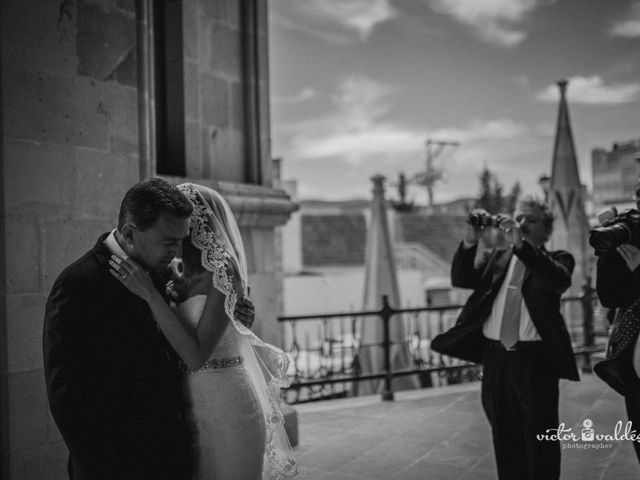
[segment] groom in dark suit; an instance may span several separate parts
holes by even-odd
[[[101,235],[92,249],[62,272],[53,285],[46,307],[43,337],[45,372],[50,408],[69,451],[69,477],[74,480],[187,480],[191,476],[190,435],[185,415],[186,404],[176,355],[155,325],[150,311],[145,302],[122,286],[109,272],[108,261],[112,254],[132,257],[147,269],[158,289],[164,289],[165,279],[161,276],[172,259],[180,254],[182,239],[188,235],[192,205],[178,189],[161,179],[148,179],[133,186],[123,198],[117,230]]]
[[[569,335],[560,311],[560,296],[570,285],[574,262],[572,255],[564,251],[549,252],[543,247],[552,230],[553,217],[546,204],[532,198],[525,198],[520,204],[514,220],[504,217],[499,223],[511,248],[488,251],[475,263],[478,242],[483,227],[469,224],[466,236],[456,252],[452,265],[452,286],[474,289],[454,327],[433,340],[431,348],[445,354],[483,364],[482,404],[491,426],[499,478],[505,480],[559,479],[560,473],[560,442],[537,440],[536,435],[558,427],[559,378],[579,379]]]

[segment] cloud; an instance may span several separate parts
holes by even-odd
[[[377,25],[395,17],[397,13],[388,0],[271,0],[271,10],[273,20],[283,26],[307,33],[333,43],[342,43],[349,42],[355,39],[366,40]]]
[[[291,143],[294,158],[308,159],[343,156],[354,163],[360,163],[367,155],[384,153],[412,151],[421,144],[425,135],[405,130],[383,120],[384,116],[389,112],[392,97],[395,91],[393,87],[376,81],[363,75],[351,75],[342,79],[336,93],[332,98],[336,111],[333,115],[312,119],[284,129],[292,134]]]
[[[294,94],[286,96],[282,95],[273,95],[272,99],[275,103],[282,104],[295,104],[307,101],[312,99],[316,96],[316,92],[312,87],[307,87]]]
[[[428,130],[411,126],[400,125],[385,118],[390,110],[396,90],[392,87],[373,80],[363,75],[354,75],[343,79],[333,99],[336,111],[331,115],[312,119],[280,128],[280,132],[289,138],[282,156],[298,160],[319,160],[339,157],[354,165],[362,165],[373,159],[387,158],[391,161],[403,158],[422,158],[424,154],[425,142],[427,138],[443,141],[456,141],[466,143],[501,140],[517,137],[526,133],[526,128],[508,119],[496,119],[487,121],[477,120],[464,127],[456,127]]]
[[[392,96],[397,90],[389,85],[378,82],[364,75],[349,75],[342,78],[339,82],[336,93],[331,96],[334,112],[328,115],[308,119],[289,124],[279,124],[278,130],[286,135],[299,136],[313,135],[321,136],[338,131],[346,131],[351,132],[360,131],[370,127],[379,119],[385,116],[390,110]]]
[[[640,1],[635,1],[631,6],[631,12],[623,19],[621,19],[613,23],[609,31],[610,35],[628,38],[633,38],[640,37]]]
[[[300,198],[347,198],[355,196],[369,197],[371,187],[369,179],[373,174],[384,174],[392,183],[400,171],[412,176],[425,169],[426,139],[461,142],[457,148],[447,147],[434,157],[434,167],[443,170],[444,177],[436,189],[436,197],[439,201],[460,196],[461,192],[476,193],[478,175],[485,164],[505,177],[508,186],[530,166],[523,165],[521,159],[523,147],[527,142],[540,149],[540,141],[531,139],[531,132],[527,127],[508,118],[474,119],[465,125],[430,129],[420,125],[399,123],[390,118],[395,95],[400,92],[394,87],[363,75],[349,75],[340,80],[332,98],[332,113],[284,125],[278,124],[277,156],[284,159],[286,177],[298,179]],[[412,187],[411,195],[417,201],[427,200],[424,188]],[[523,180],[523,186],[535,185],[536,171],[529,183]]]
[[[523,41],[527,35],[521,28],[517,28],[526,18],[531,13],[539,6],[539,0],[428,0],[428,5],[436,12],[451,16],[461,23],[472,28],[483,41],[503,47],[514,47]]]
[[[352,75],[343,79],[337,93],[333,98],[334,103],[338,108],[346,128],[351,130],[369,127],[374,120],[384,116],[390,109],[389,101],[395,90],[393,87],[373,80],[363,75]]]
[[[509,119],[498,119],[494,120],[475,120],[467,128],[448,128],[440,129],[430,132],[430,137],[442,139],[451,139],[462,142],[466,142],[490,140],[500,140],[514,138],[522,135],[527,132],[527,128]]]
[[[325,42],[340,45],[354,42],[354,36],[352,32],[346,32],[334,25],[325,27],[312,24],[320,22],[305,22],[292,18],[291,11],[284,12],[281,14],[275,12],[275,9],[270,9],[270,22],[284,29],[300,32],[309,35]],[[283,3],[289,0],[279,0]]]
[[[530,87],[530,83],[531,83],[529,79],[526,75],[517,75],[513,77],[513,80],[517,86],[523,87],[528,89]]]
[[[494,172],[507,190],[518,180],[526,194],[541,195],[538,179],[542,174],[548,174],[551,166],[551,154],[549,145],[536,136],[527,134],[511,141],[485,139],[481,141],[471,140],[455,148],[447,148],[434,158],[434,167],[442,171],[443,177],[435,187],[435,198],[438,202],[474,196],[479,192],[479,175],[485,166]],[[368,155],[365,162],[355,164],[338,157],[327,158],[317,162],[285,162],[288,178],[298,179],[299,198],[322,198],[332,200],[358,197],[370,198],[371,186],[370,177],[376,173],[387,176],[387,198],[395,197],[396,193],[394,186],[398,173],[402,172],[410,178],[425,169],[425,151],[424,138],[417,133],[415,149],[406,153],[395,153],[391,155]],[[424,203],[427,198],[424,187],[411,183],[408,192],[408,197],[413,201]],[[484,130],[476,127],[483,122],[478,121],[473,130]]]
[[[424,133],[401,129],[396,126],[387,124],[373,127],[369,129],[349,132],[334,132],[320,136],[302,136],[295,139],[292,144],[295,157],[303,159],[318,159],[342,156],[353,164],[362,164],[372,155],[387,155],[416,152],[421,149],[425,139]]]
[[[611,30],[611,34],[615,36],[626,37],[631,38],[640,37],[640,19],[636,19],[634,20],[628,20],[618,23],[613,26]]]
[[[587,77],[577,76],[569,78],[569,84],[567,90],[567,97],[570,102],[593,105],[618,105],[640,100],[640,83],[633,83],[605,85],[601,77],[597,75]],[[556,103],[559,99],[559,88],[555,85],[551,85],[537,95],[537,99],[544,102]]]

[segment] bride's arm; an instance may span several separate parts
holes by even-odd
[[[212,352],[222,336],[229,321],[224,309],[224,295],[213,287],[210,282],[207,294],[207,299],[195,332],[187,328],[176,316],[173,310],[169,307],[160,293],[156,289],[145,299],[149,305],[155,319],[160,329],[176,351],[191,370],[197,370],[203,366],[210,357]]]
[[[165,301],[160,292],[156,289],[147,273],[131,259],[124,260],[118,258],[110,261],[111,267],[110,272],[129,290],[147,302],[159,327],[169,342],[178,354],[191,370],[197,370],[203,366],[210,356],[225,330],[229,320],[224,309],[225,296],[213,287],[212,282],[208,282],[206,302],[195,332],[184,325]]]

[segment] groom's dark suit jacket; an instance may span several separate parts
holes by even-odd
[[[560,310],[560,296],[570,286],[572,273],[575,263],[572,255],[564,251],[549,252],[542,248],[536,248],[525,240],[521,249],[515,253],[527,268],[522,287],[522,295],[533,322],[542,340],[543,352],[555,369],[551,374],[555,374],[559,377],[579,381],[579,377],[569,335]],[[485,342],[482,330],[484,322],[491,314],[492,306],[506,275],[512,250],[496,249],[484,254],[478,264],[474,265],[477,247],[466,249],[461,244],[456,252],[452,265],[452,284],[457,287],[473,289],[474,291],[464,306],[455,326],[446,332],[437,336],[432,342],[432,348],[442,353],[474,362],[480,363]]]
[[[173,480],[189,478],[190,440],[185,417],[186,404],[183,389],[183,383],[174,352],[156,327],[149,309],[144,301],[127,290],[109,273],[108,260],[111,254],[103,242],[106,233],[98,241],[94,248],[62,272],[53,285],[46,307],[43,336],[45,376],[51,411],[70,453],[69,463],[70,477],[74,480]],[[162,281],[159,277],[156,281],[160,287]]]

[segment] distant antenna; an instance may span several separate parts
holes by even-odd
[[[456,141],[442,141],[427,139],[426,144],[426,170],[415,175],[410,181],[426,187],[428,202],[428,206],[432,206],[434,202],[434,186],[442,177],[443,169],[437,169],[433,166],[433,162],[442,152],[445,147],[449,146],[456,147],[460,145],[460,143]]]

